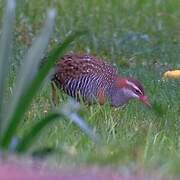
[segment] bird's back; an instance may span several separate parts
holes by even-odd
[[[55,71],[54,75],[52,79],[60,89],[62,89],[69,95],[78,99],[78,95],[82,96],[83,99],[87,101],[92,102],[94,98],[93,97],[94,95],[95,99],[98,94],[99,90],[104,90],[110,86],[114,80],[117,74],[117,70],[110,65],[104,61],[98,58],[93,56],[85,55],[69,54],[71,55],[66,55],[62,58],[60,59],[55,68]]]

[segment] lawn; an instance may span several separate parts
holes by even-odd
[[[73,123],[60,119],[49,126],[40,136],[37,141],[29,152],[35,151],[39,149],[53,150],[49,154],[48,159],[58,166],[63,164],[67,165],[76,166],[83,164],[89,165],[108,165],[116,168],[123,167],[129,167],[135,169],[139,169],[143,167],[153,170],[159,168],[161,172],[180,173],[180,79],[163,79],[162,76],[165,71],[171,69],[180,69],[180,0],[160,0],[156,1],[144,0],[114,0],[110,1],[100,0],[76,0],[72,1],[68,0],[51,1],[35,0],[28,1],[24,0],[17,1],[16,24],[14,35],[13,57],[7,94],[11,94],[10,93],[15,81],[17,72],[23,56],[33,39],[38,33],[44,21],[46,10],[50,7],[55,7],[57,12],[55,28],[51,41],[49,45],[49,51],[55,45],[66,37],[72,31],[77,30],[88,29],[89,33],[77,40],[68,48],[67,52],[87,53],[101,57],[118,68],[120,74],[137,78],[143,83],[148,96],[153,106],[153,109],[148,109],[138,102],[134,101],[122,108],[116,109],[109,107],[109,105],[102,106],[96,105],[89,107],[81,103],[81,108],[79,113],[100,136],[101,140],[101,145],[96,145],[77,127]],[[49,80],[46,81],[33,102],[17,132],[19,137],[23,136],[32,125],[52,110],[51,97],[51,88]],[[60,101],[59,109],[68,97],[59,91]],[[3,3],[1,3],[1,15],[2,13]]]

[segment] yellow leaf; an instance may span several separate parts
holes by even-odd
[[[173,70],[169,71],[166,71],[163,75],[164,78],[180,78],[180,70]]]

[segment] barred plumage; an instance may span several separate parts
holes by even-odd
[[[78,100],[82,99],[86,102],[90,103],[99,102],[101,105],[108,101],[111,105],[117,107],[122,105],[126,103],[129,99],[134,98],[137,96],[144,96],[144,92],[143,88],[140,83],[136,80],[128,78],[126,79],[119,76],[116,69],[101,59],[93,56],[85,55],[70,54],[65,56],[61,58],[55,67],[55,71],[53,75],[52,80],[58,88],[63,90],[64,92]],[[137,91],[135,93],[134,89]]]

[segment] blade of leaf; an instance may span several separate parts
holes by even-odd
[[[8,0],[4,14],[3,20],[3,24],[1,37],[0,46],[0,98],[1,96],[0,101],[0,131],[1,133],[2,113],[4,108],[3,107],[4,95],[5,81],[7,74],[10,61],[11,48],[12,36],[15,14],[15,7],[16,5],[15,0]]]
[[[74,123],[87,135],[92,139],[92,141],[96,143],[97,145],[100,141],[99,140],[99,136],[95,133],[94,133],[92,128],[79,116],[75,113],[69,113],[71,114],[66,114],[67,118],[69,119]]]
[[[14,114],[22,95],[26,90],[32,81],[34,77],[37,73],[37,70],[44,52],[46,49],[48,45],[49,40],[53,30],[55,19],[55,10],[52,9],[48,11],[47,16],[46,22],[42,31],[38,38],[34,41],[32,46],[27,53],[23,64],[21,67],[20,72],[18,76],[16,85],[13,91],[13,95],[10,99],[9,107],[6,110],[3,123],[2,125],[3,127],[4,132],[6,130],[5,126],[9,123],[9,119],[12,119],[13,115]]]
[[[98,144],[100,143],[100,139],[98,134],[94,132],[92,128],[87,124],[85,120],[80,117],[77,113],[77,112],[79,109],[79,103],[78,103],[74,100],[73,99],[69,99],[67,103],[61,108],[60,114],[63,114],[66,118],[67,119],[68,119],[78,126],[83,132],[91,138],[94,143]]]
[[[20,69],[20,73],[18,75],[16,85],[13,91],[13,95],[11,99],[11,103],[9,108],[8,109],[8,113],[5,113],[8,115],[4,118],[7,119],[9,119],[12,115],[14,112],[14,110],[16,107],[21,98],[21,97],[24,92],[28,87],[37,73],[39,65],[41,61],[42,56],[48,45],[49,40],[53,30],[55,18],[55,10],[51,9],[53,10],[49,10],[47,14],[47,19],[43,29],[42,30],[41,34],[36,38],[31,47],[28,51],[25,56],[24,61]]]
[[[54,114],[50,114],[36,123],[31,129],[28,134],[27,132],[19,144],[17,145],[16,150],[19,154],[20,153],[26,152],[34,141],[35,139],[38,135],[46,126],[54,121],[59,117],[61,116],[57,113],[52,113]]]
[[[24,63],[22,66],[18,77],[17,88],[15,91],[15,93],[19,93],[14,95],[19,96],[23,93],[23,92],[28,86],[33,79],[37,73],[43,56],[45,51],[46,51],[48,46],[49,40],[53,31],[55,21],[55,17],[56,13],[54,9],[50,9],[47,14],[47,18],[45,24],[43,29],[42,27],[42,31],[40,35],[33,43],[33,44],[27,53],[24,59]]]
[[[50,114],[44,118],[40,120],[33,126],[29,132],[25,134],[20,143],[17,145],[16,150],[18,153],[22,153],[26,152],[33,143],[38,135],[39,135],[44,128],[58,118],[66,119],[71,121],[74,123],[97,144],[100,142],[98,134],[95,134],[89,125],[79,116],[78,116],[77,112],[79,108],[79,104],[72,100],[70,100],[62,107],[60,112]]]
[[[36,76],[33,80],[31,84],[21,97],[21,99],[15,108],[14,113],[9,121],[9,123],[0,142],[2,148],[7,149],[16,130],[25,112],[29,106],[33,98],[37,92],[41,85],[43,81],[47,75],[50,70],[50,69],[54,64],[57,59],[62,56],[65,50],[69,45],[72,42],[78,37],[87,33],[87,31],[78,31],[76,32],[71,34],[66,38],[65,39],[63,43],[58,45],[57,48],[53,49],[49,54],[47,58],[47,64],[46,62],[38,72]]]

